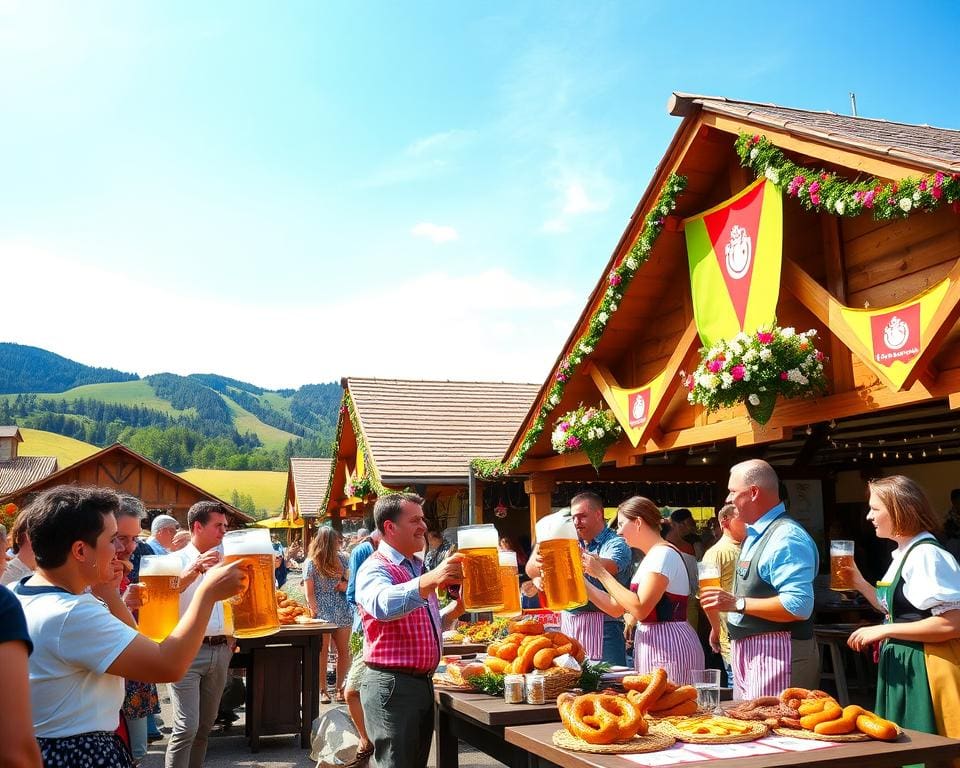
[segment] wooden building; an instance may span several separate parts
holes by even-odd
[[[597,285],[497,468],[486,467],[488,477],[501,472],[524,479],[530,502],[530,524],[587,484],[608,482],[606,502],[614,505],[631,493],[644,493],[664,504],[664,495],[701,496],[714,503],[723,500],[728,467],[740,460],[756,456],[769,460],[805,507],[811,529],[845,528],[852,534],[863,511],[865,477],[902,471],[924,484],[936,508],[947,508],[950,488],[960,482],[960,325],[960,218],[954,196],[960,172],[960,131],[702,96],[673,93],[668,111],[682,120],[623,235],[599,274]],[[683,220],[719,205],[753,183],[759,172],[782,188],[782,260],[776,325],[818,330],[817,345],[827,356],[828,393],[816,399],[779,399],[766,426],[756,424],[741,405],[709,414],[688,402],[681,374],[696,369],[701,345],[695,320]],[[550,445],[555,420],[581,403],[597,403],[616,389],[639,388],[661,376],[662,386],[633,442],[625,434],[609,448],[598,474],[582,452],[557,454]],[[914,339],[917,344],[909,373],[899,382],[843,319],[848,311],[897,307],[936,290],[938,299]],[[760,170],[743,166],[735,144],[742,134],[750,146],[770,142],[786,160],[828,182],[876,180],[877,205],[884,194],[898,210],[875,212],[872,192],[847,205],[842,197],[826,200],[777,176],[778,166]],[[639,253],[643,260],[611,310],[609,301],[612,272]],[[673,173],[685,178],[673,210],[661,203]],[[602,332],[592,345],[584,343],[602,313]],[[641,249],[644,227],[660,227]],[[925,180],[906,184],[908,200],[897,192],[904,179]]]
[[[18,456],[18,444],[24,440],[17,426],[0,426],[0,499],[57,471],[58,462],[56,457],[40,456]]]
[[[325,519],[338,526],[347,518],[355,528],[381,493],[408,488],[426,499],[425,510],[431,523],[441,529],[466,523],[471,517],[468,507],[470,479],[470,460],[476,456],[501,455],[532,401],[538,386],[518,383],[397,380],[347,377],[341,381],[344,391],[329,482],[322,507]],[[525,530],[525,517],[519,521]]]
[[[324,516],[321,512],[330,476],[332,460],[328,458],[293,458],[289,459],[288,476],[282,515],[283,519],[292,522],[304,520],[303,543],[305,547],[309,545],[311,534],[319,519]]]
[[[0,505],[12,502],[21,508],[40,491],[63,484],[104,487],[132,495],[140,499],[152,517],[162,513],[173,515],[185,528],[187,511],[195,503],[202,500],[216,501],[225,508],[232,527],[240,527],[253,521],[251,517],[210,493],[203,490],[125,446],[117,443],[102,450],[63,469],[0,497]]]

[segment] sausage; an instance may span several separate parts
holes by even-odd
[[[696,713],[698,709],[697,701],[694,699],[684,701],[677,705],[671,708],[656,711],[650,713],[652,717],[661,718],[691,715]]]
[[[896,739],[898,735],[897,726],[893,722],[886,720],[871,712],[865,712],[856,719],[856,728],[861,732],[876,739],[888,741]]]
[[[814,729],[814,733],[825,735],[838,735],[851,733],[857,729],[856,722],[858,717],[865,713],[864,709],[856,705],[849,705],[843,708],[841,718],[817,724]]]
[[[814,731],[816,725],[838,719],[842,716],[843,712],[842,708],[837,704],[829,701],[822,711],[801,717],[800,721],[803,729]]]
[[[801,716],[804,716],[820,712],[824,709],[825,705],[831,700],[825,699],[808,699],[799,706],[798,711]]]

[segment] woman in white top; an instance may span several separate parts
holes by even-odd
[[[116,493],[107,489],[59,486],[42,493],[22,513],[37,561],[37,572],[14,589],[24,610],[34,649],[29,662],[34,730],[46,768],[66,768],[76,766],[133,766],[132,758],[116,733],[126,677],[149,682],[167,682],[181,679],[199,649],[209,615],[216,602],[241,592],[246,578],[238,563],[211,569],[187,611],[166,640],[159,644],[137,633],[135,622],[117,590],[125,569],[117,557],[115,513],[120,502]]]
[[[642,550],[645,555],[634,575],[629,589],[624,587],[606,570],[595,556],[583,553],[584,570],[602,583],[606,592],[586,582],[589,599],[607,614],[618,617],[628,612],[637,622],[634,637],[634,661],[637,671],[644,673],[659,667],[666,668],[670,680],[680,684],[688,683],[689,670],[704,668],[704,654],[698,638],[686,618],[690,581],[680,552],[662,538],[660,533],[661,515],[658,506],[647,498],[636,496],[623,502],[617,510],[618,533],[630,547]]]
[[[897,542],[890,567],[875,588],[866,581],[855,565],[849,569],[854,585],[886,617],[885,624],[860,628],[851,633],[848,643],[853,650],[861,650],[875,643],[883,642],[879,658],[876,712],[904,727],[955,738],[960,737],[960,565],[932,534],[941,525],[922,489],[912,479],[897,475],[870,482],[868,521],[874,525],[877,536]]]

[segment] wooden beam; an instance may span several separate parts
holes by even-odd
[[[960,408],[960,392],[953,392],[948,397],[948,405],[951,410],[954,410]]]
[[[555,479],[550,475],[534,474],[524,482],[524,489],[529,499],[529,520],[531,541],[535,539],[535,531],[536,521],[552,512],[552,494],[555,487]]]
[[[750,431],[740,433],[736,435],[736,444],[738,448],[742,448],[790,439],[792,435],[792,427],[771,427],[764,425],[760,425],[751,420],[751,424]]]
[[[820,219],[828,290],[841,304],[846,304],[846,282],[844,270],[844,259],[842,243],[840,235],[840,218],[830,215],[822,215]],[[832,375],[832,391],[837,392],[853,389],[855,385],[853,372],[852,353],[835,334],[831,334],[830,360]]]

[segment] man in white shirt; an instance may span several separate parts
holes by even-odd
[[[225,614],[223,602],[218,602],[213,610],[199,651],[185,676],[179,681],[170,685],[174,721],[172,732],[165,756],[165,768],[200,768],[203,763],[210,731],[215,721],[233,649],[232,620]],[[184,568],[180,577],[180,615],[184,614],[207,570],[222,560],[220,545],[228,526],[224,508],[218,502],[202,501],[191,506],[187,518],[192,541],[177,553],[182,557]]]
[[[171,550],[174,537],[179,529],[179,523],[175,518],[170,515],[162,514],[154,518],[151,524],[151,535],[146,542],[154,551],[158,555],[166,554]]]

